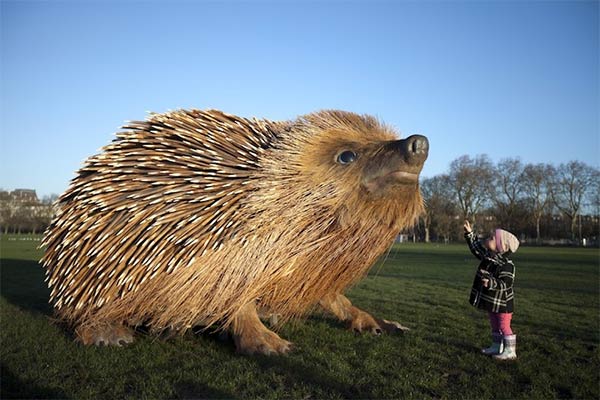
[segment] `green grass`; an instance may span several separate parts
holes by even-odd
[[[71,336],[51,321],[51,311],[47,304],[48,292],[43,281],[43,271],[36,263],[42,253],[35,248],[40,242],[16,240],[2,236],[1,241],[1,398],[392,398],[539,398],[599,398],[599,254],[597,249],[521,248],[514,258],[517,267],[516,288],[516,310],[512,327],[518,335],[518,362],[498,363],[479,354],[479,348],[489,343],[487,318],[468,304],[467,299],[477,262],[463,245],[442,246],[418,244],[405,244],[395,247],[385,262],[377,264],[370,275],[347,294],[356,305],[383,318],[397,320],[413,329],[404,336],[354,336],[335,320],[323,315],[316,315],[282,329],[281,335],[296,344],[297,350],[285,357],[237,356],[231,341],[224,341],[213,335],[192,333],[166,341],[141,335],[134,344],[125,348],[84,347],[73,342]]]

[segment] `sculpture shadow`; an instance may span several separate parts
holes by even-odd
[[[44,280],[45,276],[43,268],[34,260],[8,259],[4,258],[0,260],[0,293],[7,301],[20,308],[33,313],[41,313],[48,316],[52,315],[52,308],[48,303],[50,292]]]
[[[66,399],[68,398],[60,388],[46,387],[38,385],[35,381],[24,381],[11,371],[6,365],[2,364],[0,368],[2,383],[0,386],[0,395],[2,399],[27,399],[31,398],[56,399]]]

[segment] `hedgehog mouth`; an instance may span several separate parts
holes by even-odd
[[[398,171],[393,171],[383,176],[378,179],[391,180],[397,183],[405,183],[409,184],[418,182],[419,174],[407,172],[402,170],[396,170]]]
[[[414,185],[418,183],[419,173],[414,173],[403,170],[395,170],[384,173],[364,181],[364,186],[371,192],[376,192],[383,189],[384,187],[395,186],[403,186]]]
[[[376,183],[380,184],[391,183],[398,183],[413,184],[418,182],[419,174],[415,173],[408,172],[400,169],[401,170],[395,170],[382,174],[371,179],[369,183]]]

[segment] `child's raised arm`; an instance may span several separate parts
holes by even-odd
[[[481,260],[485,258],[488,252],[482,245],[480,241],[476,240],[470,224],[468,220],[465,220],[463,227],[464,229],[465,235],[464,235],[470,250],[475,257]]]

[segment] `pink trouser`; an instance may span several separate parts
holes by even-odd
[[[512,335],[513,333],[510,325],[512,317],[512,313],[500,313],[488,312],[488,315],[493,333],[505,335]]]

